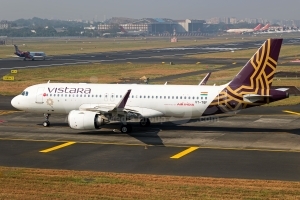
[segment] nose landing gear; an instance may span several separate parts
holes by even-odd
[[[45,119],[44,123],[43,121],[43,126],[45,127],[49,127],[50,126],[49,117],[50,119],[50,114],[45,113],[44,115]]]

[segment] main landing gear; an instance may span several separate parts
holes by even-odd
[[[120,131],[123,133],[128,133],[132,132],[132,127],[131,125],[126,123],[127,122],[123,122],[123,123],[120,128]],[[151,122],[150,122],[149,118],[142,118],[140,121],[140,126],[145,127],[146,127],[150,126]]]
[[[50,119],[50,114],[44,114],[45,120],[43,123],[44,128],[45,127],[49,127],[50,126],[49,117]]]
[[[151,126],[150,125],[151,123],[149,118],[142,118],[140,121],[140,126],[145,127]]]
[[[132,132],[132,126],[129,124],[122,124],[120,130],[122,133],[128,133]]]

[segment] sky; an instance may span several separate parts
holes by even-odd
[[[283,19],[300,19],[300,0],[24,0],[0,0],[0,20],[8,20],[10,21],[22,18],[26,19],[34,17],[65,20],[72,19],[96,20],[101,21],[114,17],[126,17],[139,19],[142,18],[160,18],[183,19],[206,19],[214,17],[237,17],[238,19],[247,18]]]

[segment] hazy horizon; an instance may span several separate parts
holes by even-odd
[[[48,1],[34,0],[20,1],[22,0],[11,0],[9,1],[1,2],[0,11],[0,20],[14,20],[22,18],[27,19],[35,17],[51,19],[70,20],[78,19],[103,21],[112,17],[124,17],[140,19],[141,18],[158,18],[184,19],[188,18],[193,19],[206,19],[214,17],[235,17],[240,19],[245,18],[283,19],[300,19],[299,13],[300,1],[289,0],[285,1],[275,0],[265,0],[261,1],[257,0],[248,1],[234,0],[209,0],[190,0],[186,1],[178,0],[168,0],[162,1],[154,0],[150,1],[132,0],[123,1],[117,0],[85,0],[87,1],[65,0],[61,1],[57,0]]]

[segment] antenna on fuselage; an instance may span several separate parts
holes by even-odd
[[[50,81],[49,79],[47,83],[50,83]]]

